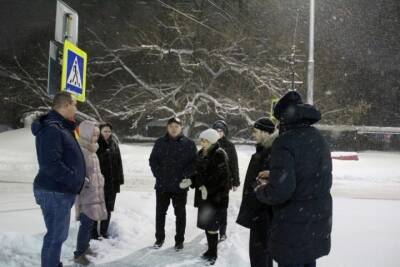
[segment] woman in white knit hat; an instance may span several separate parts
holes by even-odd
[[[189,179],[184,179],[179,186],[182,188],[186,188],[190,186],[196,188],[195,195],[195,201],[194,206],[198,208],[198,215],[197,226],[201,229],[205,230],[208,243],[208,249],[201,257],[211,265],[214,264],[217,258],[218,232],[221,211],[228,205],[229,181],[228,158],[225,151],[219,147],[218,140],[220,137],[217,131],[213,129],[207,129],[200,134],[200,142],[201,148],[198,154],[194,175]]]
[[[85,266],[90,264],[90,262],[85,255],[95,254],[90,250],[89,245],[90,239],[94,222],[107,219],[107,213],[104,196],[104,176],[101,174],[99,162],[96,152],[98,148],[97,142],[100,132],[100,131],[95,122],[89,121],[83,121],[79,126],[79,132],[80,134],[79,143],[85,159],[86,169],[86,176],[84,185],[79,195],[77,196],[75,204],[76,210],[76,216],[80,223],[80,227],[78,233],[77,244],[77,248],[74,254],[74,261],[77,263]]]

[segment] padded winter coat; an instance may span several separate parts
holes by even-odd
[[[257,192],[258,200],[273,206],[273,217],[270,229],[269,249],[274,260],[281,264],[305,264],[311,262],[320,257],[329,254],[331,246],[332,212],[332,200],[330,192],[332,181],[332,165],[331,156],[328,145],[319,131],[310,125],[320,120],[320,113],[312,106],[305,104],[296,104],[290,109],[277,114],[281,121],[280,134],[274,142],[272,146],[270,172],[267,185],[260,188]]]
[[[156,179],[155,189],[160,192],[179,193],[185,192],[188,190],[179,188],[179,184],[184,178],[188,178],[193,174],[193,170],[197,155],[197,149],[195,143],[190,139],[182,135],[175,139],[170,138],[168,134],[158,139],[155,144],[151,153],[149,161],[153,175]]]
[[[39,171],[34,181],[34,188],[50,191],[73,194],[78,194],[82,187],[85,176],[85,163],[83,155],[74,133],[76,126],[75,122],[68,121],[60,114],[56,110],[52,110],[46,115],[42,116],[39,120],[34,122],[31,127],[32,132],[36,137],[36,148],[39,167]]]
[[[77,197],[75,203],[77,218],[81,212],[83,213],[91,219],[95,221],[99,221],[107,219],[107,212],[105,204],[104,189],[104,178],[101,172],[98,158],[96,154],[98,147],[97,143],[92,143],[89,141],[92,137],[94,128],[94,122],[91,126],[88,121],[85,121],[80,124],[80,138],[79,140],[85,160],[86,166],[86,177],[84,185],[80,193]]]
[[[192,177],[192,185],[195,189],[195,199],[194,206],[198,207],[206,203],[211,205],[216,208],[228,208],[228,203],[229,189],[230,191],[228,158],[225,151],[217,143],[212,146],[206,156],[203,155],[203,150],[201,149],[198,153],[198,158],[196,163],[194,175]],[[199,189],[200,186],[205,186],[207,190],[207,199],[203,200],[201,197],[201,192]]]

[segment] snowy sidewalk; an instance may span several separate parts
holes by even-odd
[[[116,210],[113,215],[111,226],[111,239],[100,241],[92,241],[92,248],[99,254],[95,260],[96,266],[130,267],[203,266],[198,256],[206,250],[206,242],[204,233],[196,227],[197,210],[193,206],[193,192],[189,194],[187,209],[187,222],[185,248],[180,253],[173,250],[175,225],[172,207],[169,209],[166,225],[166,243],[162,249],[156,250],[150,248],[154,241],[155,196],[153,192],[141,192],[127,191],[120,194],[117,199]],[[355,199],[341,198],[335,197],[334,202],[334,211],[332,241],[332,250],[330,255],[319,260],[319,267],[374,267],[378,266],[393,267],[398,267],[400,260],[400,227],[400,201]],[[43,237],[44,227],[40,209],[13,211],[9,210],[21,206],[21,202],[8,205],[8,211],[1,213],[0,226],[3,230],[0,234],[0,266],[17,267],[39,266],[41,241]],[[231,201],[229,210],[228,227],[228,240],[221,244],[219,248],[219,257],[216,266],[243,267],[249,266],[248,253],[248,245],[249,231],[234,223],[239,209],[240,201],[236,198]],[[65,263],[72,264],[72,256],[75,248],[78,225],[72,218],[71,228],[68,239],[63,248],[62,258]],[[13,202],[16,198],[10,194],[6,196],[2,194],[0,198],[1,207],[3,211],[6,202]],[[27,195],[15,195],[31,207],[33,200]]]

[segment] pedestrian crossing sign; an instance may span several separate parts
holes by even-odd
[[[87,58],[87,54],[82,50],[75,46],[71,41],[65,40],[64,45],[63,60],[62,75],[62,79],[61,90],[69,92],[75,95],[76,99],[81,102],[84,102],[86,98],[86,76]]]

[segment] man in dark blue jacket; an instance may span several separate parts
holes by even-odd
[[[76,196],[81,190],[85,177],[85,163],[80,147],[75,138],[74,132],[75,128],[74,117],[77,110],[76,105],[76,101],[68,92],[61,92],[55,95],[53,102],[53,108],[48,114],[43,116],[32,124],[32,132],[36,137],[36,148],[39,167],[39,171],[34,181],[34,194],[37,204],[41,207],[47,231],[44,237],[41,257],[42,267],[51,267],[62,266],[60,259],[61,250],[63,242],[67,239],[70,222],[70,212]]]
[[[295,91],[291,91],[281,98],[274,109],[274,115],[279,121],[279,135],[272,145],[271,159],[269,176],[266,181],[260,181],[261,185],[256,189],[257,198],[261,201],[272,206],[273,216],[269,236],[269,249],[272,256],[278,263],[279,267],[315,267],[318,258],[329,254],[331,245],[332,211],[332,201],[330,190],[332,183],[332,165],[331,156],[328,145],[319,131],[312,125],[320,120],[321,114],[313,106],[303,103],[299,94]]]
[[[184,178],[188,178],[192,175],[197,155],[197,149],[195,143],[190,139],[184,136],[182,132],[182,122],[177,118],[171,118],[167,124],[167,134],[157,140],[154,146],[149,159],[151,169],[156,180],[155,188],[156,192],[156,241],[153,247],[158,248],[163,245],[165,237],[165,218],[171,199],[173,204],[176,220],[175,250],[179,250],[183,248],[184,237],[186,224],[186,213],[187,189],[182,189],[178,186]]]

